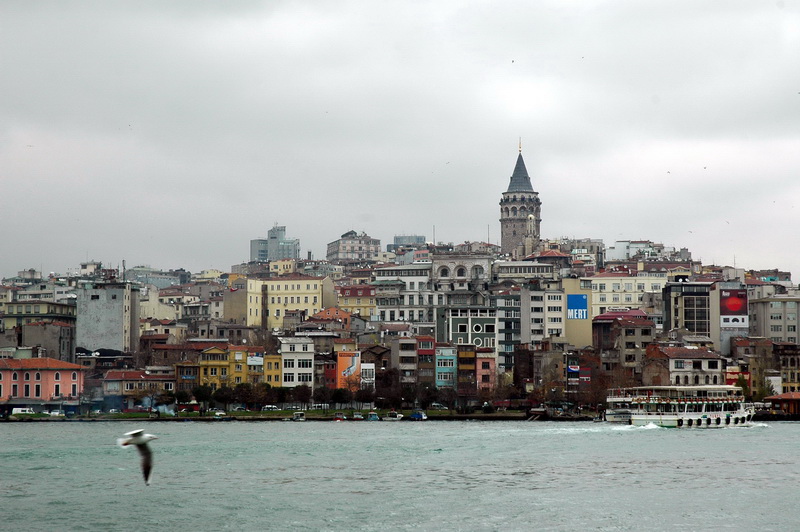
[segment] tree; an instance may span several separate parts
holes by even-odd
[[[424,386],[419,391],[419,397],[420,405],[423,409],[427,409],[430,404],[438,401],[439,397],[439,391],[436,387],[428,386]]]
[[[211,387],[207,385],[202,385],[197,387],[192,390],[192,394],[197,402],[202,404],[204,408],[208,406],[208,402],[212,397],[213,391]]]
[[[452,388],[442,388],[439,392],[439,401],[443,404],[448,407],[449,410],[453,410],[458,398],[456,391]]]
[[[247,407],[251,406],[254,401],[255,395],[253,387],[250,383],[239,383],[233,390],[233,396],[235,402],[243,403]]]
[[[230,403],[234,401],[234,390],[226,386],[222,386],[224,387],[219,388],[213,392],[212,396],[215,402],[223,404],[225,408],[226,412]]]
[[[751,390],[746,378],[740,374],[737,379],[736,386],[742,389],[743,394],[745,398],[749,399],[751,395]]]
[[[188,392],[184,390],[179,390],[175,392],[175,396],[176,400],[179,404],[183,404],[188,403],[191,399],[191,394]]]
[[[309,403],[312,396],[312,390],[307,384],[302,384],[294,388],[293,394],[295,399],[303,405],[307,405]]]
[[[346,388],[338,388],[332,391],[331,399],[334,404],[339,405],[351,402],[353,394]]]
[[[354,399],[359,403],[359,409],[366,403],[370,404],[374,401],[375,395],[374,391],[372,387],[368,387],[366,388],[362,388],[356,391],[354,395]]]
[[[313,398],[315,403],[323,404],[327,404],[331,401],[332,391],[328,388],[324,386],[320,386],[313,390]]]

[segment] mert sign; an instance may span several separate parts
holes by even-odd
[[[567,319],[580,320],[584,320],[588,319],[588,306],[587,295],[583,294],[567,294]]]

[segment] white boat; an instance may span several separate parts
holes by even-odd
[[[389,412],[381,419],[384,421],[398,421],[402,419],[404,415],[393,410]]]
[[[627,389],[616,388],[608,391],[606,402],[606,409],[603,416],[605,421],[615,423],[630,423],[631,415],[631,396]]]
[[[729,385],[701,385],[697,386],[656,386],[613,389],[609,390],[608,404],[612,406],[614,419],[621,420],[625,417],[625,409],[629,411],[629,424],[636,426],[643,426],[651,424],[662,427],[689,428],[718,428],[751,425],[754,412],[753,406],[746,403],[740,387]]]

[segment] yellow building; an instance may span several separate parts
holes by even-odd
[[[213,347],[203,350],[200,355],[198,362],[199,370],[199,384],[209,386],[214,390],[227,386],[233,388],[238,384],[247,382],[247,353],[242,346],[229,345],[227,348]]]
[[[223,311],[226,321],[240,325],[260,327],[262,323],[264,308],[264,302],[262,293],[266,280],[240,277],[228,285],[230,286],[223,294]]]
[[[295,273],[297,272],[297,259],[278,259],[280,260],[269,261],[269,270],[271,274],[276,275],[283,275]]]
[[[282,328],[285,315],[289,311],[302,311],[309,317],[315,314],[335,301],[335,295],[332,281],[327,277],[316,277],[296,273],[268,279],[263,281],[266,290],[264,296],[268,319],[267,328]]]
[[[281,365],[281,356],[278,354],[266,354],[265,352],[263,359],[264,382],[273,387],[278,387],[282,386]]]
[[[358,315],[365,320],[370,320],[372,316],[376,313],[376,308],[375,287],[370,285],[362,284],[350,286],[343,286],[339,288],[339,307],[349,312],[354,315]]]

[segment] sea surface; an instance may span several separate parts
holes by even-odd
[[[0,530],[85,530],[89,531],[166,530],[207,531],[218,530],[436,530],[797,530],[800,525],[800,504],[796,503],[800,477],[800,423],[763,423],[752,427],[697,431],[578,422],[304,422],[108,422],[0,423]],[[137,450],[117,447],[116,437],[139,427],[153,434],[154,469],[150,487],[142,481]]]

